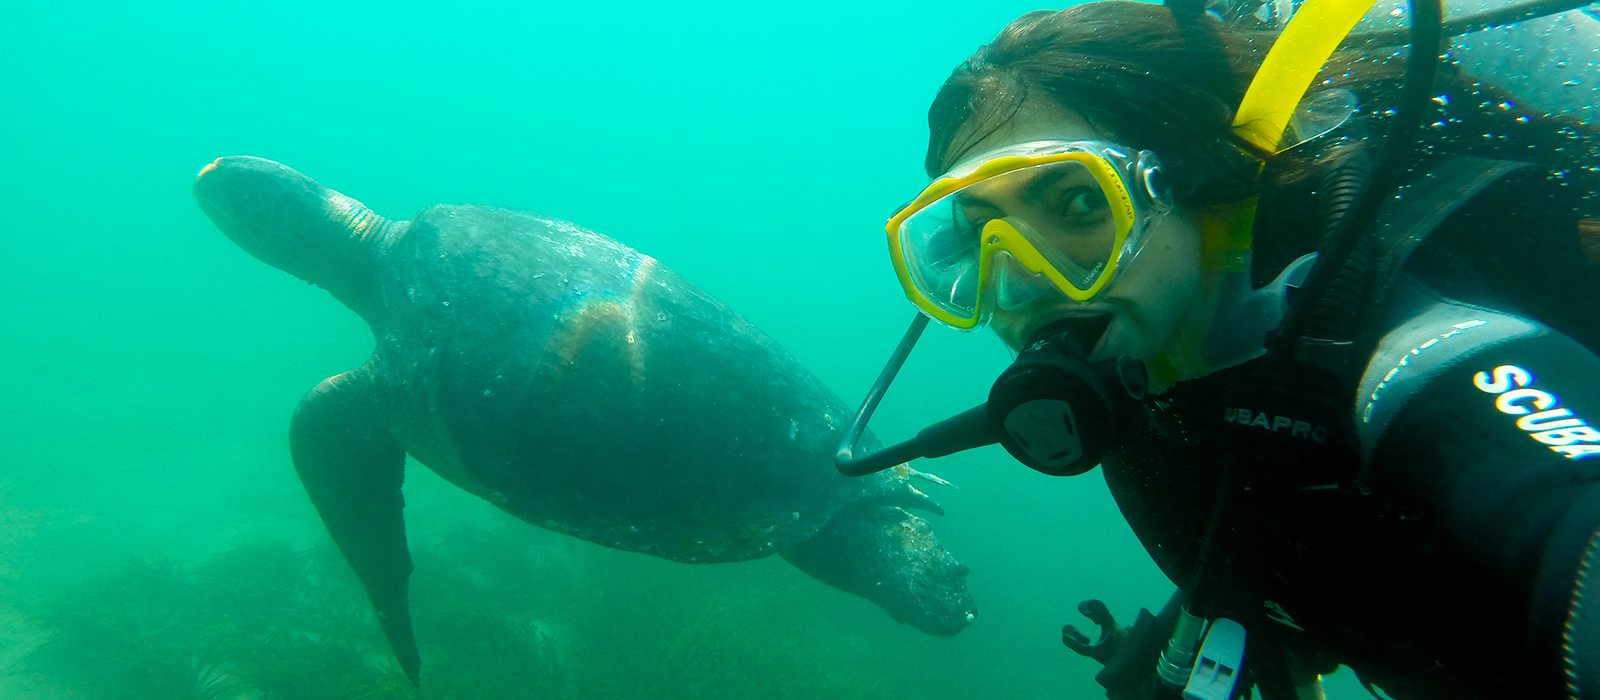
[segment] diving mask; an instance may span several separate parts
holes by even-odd
[[[909,299],[928,316],[959,329],[973,329],[985,323],[995,308],[1018,308],[1054,290],[1079,303],[1100,298],[1139,252],[1151,225],[1171,208],[1172,196],[1157,156],[1147,151],[1135,151],[1104,141],[1032,141],[980,153],[940,177],[888,222],[887,231],[894,266]]]

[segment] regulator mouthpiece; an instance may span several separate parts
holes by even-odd
[[[1089,351],[1110,322],[1109,315],[1090,319],[1066,319],[1043,329],[992,387],[987,404],[991,420],[1002,444],[1014,458],[1037,471],[1056,476],[1074,476],[1096,467],[1147,392],[1148,378],[1143,362],[1126,355],[1090,363]]]
[[[865,455],[856,454],[866,425],[929,320],[921,314],[912,323],[844,435],[835,458],[836,468],[846,476],[864,476],[918,458],[933,458],[999,442],[1018,460],[1041,473],[1062,476],[1081,474],[1096,466],[1147,392],[1147,374],[1143,363],[1127,355],[1090,363],[1089,352],[1110,323],[1110,315],[1064,319],[1044,328],[994,384],[986,402],[922,430],[913,438]]]

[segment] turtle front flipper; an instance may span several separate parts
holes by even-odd
[[[867,599],[884,608],[894,619],[932,634],[948,636],[958,633],[975,619],[975,605],[966,587],[967,567],[958,563],[936,538],[928,521],[899,507],[876,501],[865,501],[842,509],[814,537],[781,553],[783,557],[802,571],[832,586]]]
[[[365,587],[386,636],[404,672],[414,685],[419,682],[420,662],[408,611],[408,584],[412,566],[404,531],[402,486],[406,452],[390,433],[376,394],[373,377],[365,368],[326,379],[301,401],[292,420],[290,434],[291,452],[298,475],[332,538]]]

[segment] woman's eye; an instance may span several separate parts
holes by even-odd
[[[1108,201],[1104,193],[1099,188],[1076,188],[1066,193],[1062,200],[1061,209],[1062,216],[1070,218],[1086,218],[1098,216],[1108,207]]]

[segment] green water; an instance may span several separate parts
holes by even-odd
[[[265,688],[284,698],[404,697],[352,578],[337,559],[288,462],[286,428],[293,405],[318,380],[361,364],[372,345],[367,328],[325,293],[252,259],[224,238],[194,205],[188,187],[201,166],[221,155],[252,154],[284,162],[396,219],[441,201],[524,208],[582,223],[660,259],[760,325],[849,401],[858,401],[911,316],[882,249],[881,219],[921,187],[926,105],[949,70],[1030,3],[669,4],[440,3],[235,3],[12,3],[0,12],[0,193],[6,212],[0,268],[0,698],[256,697]],[[519,523],[411,464],[406,489],[419,570],[413,598],[428,684],[416,697],[795,698],[1092,698],[1097,665],[1062,648],[1058,631],[1082,598],[1101,597],[1126,621],[1141,606],[1159,607],[1171,590],[1125,527],[1096,472],[1070,481],[1033,474],[991,447],[924,465],[960,486],[931,492],[949,511],[934,527],[971,574],[980,617],[957,638],[933,638],[895,622],[871,604],[813,581],[778,559],[694,567],[606,549]],[[978,402],[1008,357],[994,339],[933,331],[889,396],[874,429],[893,440]]]

